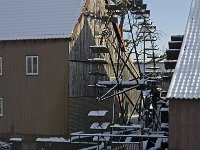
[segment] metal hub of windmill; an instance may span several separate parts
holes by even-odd
[[[90,62],[96,65],[96,70],[90,73],[90,75],[95,75],[96,83],[88,86],[98,88],[98,91],[104,90],[104,93],[98,92],[97,98],[97,103],[103,103],[104,101],[113,100],[112,119],[110,122],[100,122],[94,123],[90,126],[90,130],[94,130],[98,132],[88,133],[79,132],[70,134],[70,143],[88,144],[85,149],[164,149],[168,149],[168,110],[167,101],[165,97],[165,93],[162,89],[162,75],[156,71],[160,68],[156,66],[157,53],[158,49],[156,43],[158,36],[156,28],[150,20],[150,10],[147,9],[147,4],[143,4],[143,0],[118,0],[120,1],[115,1],[111,4],[107,3],[105,7],[108,11],[107,16],[102,16],[101,19],[107,19],[104,29],[102,32],[100,45],[90,46],[91,51],[98,54],[100,56],[107,54],[109,57],[114,74],[113,80],[102,81],[98,80],[98,76],[104,75],[98,71],[100,65],[107,63],[105,59],[101,57],[89,59]],[[120,40],[120,46],[116,47],[107,37],[109,36],[109,22],[115,25],[115,21],[119,21],[119,27],[121,31],[121,37],[127,40]],[[109,112],[106,110],[98,110],[89,112],[88,117],[102,118]],[[114,61],[113,57],[106,45],[103,45],[103,40],[106,40],[107,43],[111,44],[117,55],[117,60]],[[135,59],[135,65],[137,66],[138,70],[133,70],[127,62],[131,59]],[[129,115],[125,115],[125,109],[124,101],[128,101],[130,105]],[[121,122],[115,122],[116,110],[120,110],[120,114]],[[125,79],[122,73],[126,70],[131,75],[131,79]],[[134,90],[138,93],[137,99],[133,99],[130,92]],[[153,62],[151,67],[145,66],[148,61]],[[116,102],[119,106],[119,109],[116,109]]]

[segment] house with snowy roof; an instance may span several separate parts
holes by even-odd
[[[199,11],[200,4],[200,0],[192,0],[189,16],[182,46],[179,56],[178,60],[172,80],[169,89],[167,96],[169,100],[169,149],[174,150],[186,150],[191,149],[189,150],[199,149],[200,145],[199,139],[200,139],[200,95],[200,35],[200,26],[199,19],[200,15]]]
[[[106,15],[105,5],[108,1],[85,0],[42,0],[44,1],[37,0],[31,1],[21,0],[11,1],[13,0],[0,1],[0,138],[8,139],[12,137],[19,137],[23,140],[33,140],[39,137],[67,137],[69,133],[86,127],[86,121],[85,117],[90,109],[97,105],[93,104],[97,90],[88,88],[88,84],[92,82],[95,78],[88,75],[93,67],[87,60],[94,55],[88,47],[92,45],[98,45],[100,39],[98,34],[103,28],[98,20],[94,19],[94,16],[101,15]],[[110,39],[114,44],[118,44],[122,40],[116,23],[110,22]],[[107,78],[112,74],[109,64],[102,66],[102,71],[107,74]],[[103,104],[104,109],[108,109],[109,105]],[[88,12],[95,15],[92,17],[88,16]],[[114,49],[109,52],[113,55],[115,54]]]

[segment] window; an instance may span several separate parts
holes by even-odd
[[[3,98],[0,98],[0,116],[3,116]]]
[[[2,57],[0,57],[0,75],[2,75]]]
[[[26,56],[26,74],[29,75],[38,75],[38,56]]]

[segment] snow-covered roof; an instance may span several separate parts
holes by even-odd
[[[200,97],[200,18],[200,0],[193,0],[191,4],[190,12],[189,15],[186,29],[182,46],[179,56],[179,57],[175,70],[170,86],[168,91],[167,98],[182,99],[199,99]]]
[[[12,40],[35,39],[41,39],[62,38],[66,38],[71,37],[71,34],[80,16],[84,6],[86,0],[1,0],[0,3],[0,41],[5,40]]]

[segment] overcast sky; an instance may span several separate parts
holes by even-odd
[[[145,3],[147,3],[147,7],[151,10],[151,20],[153,21],[154,25],[156,25],[158,30],[160,30],[165,33],[161,39],[158,43],[159,48],[162,49],[164,46],[164,48],[168,48],[168,44],[167,46],[168,41],[170,41],[170,36],[176,34],[184,34],[190,7],[191,1],[192,0],[144,0]]]

